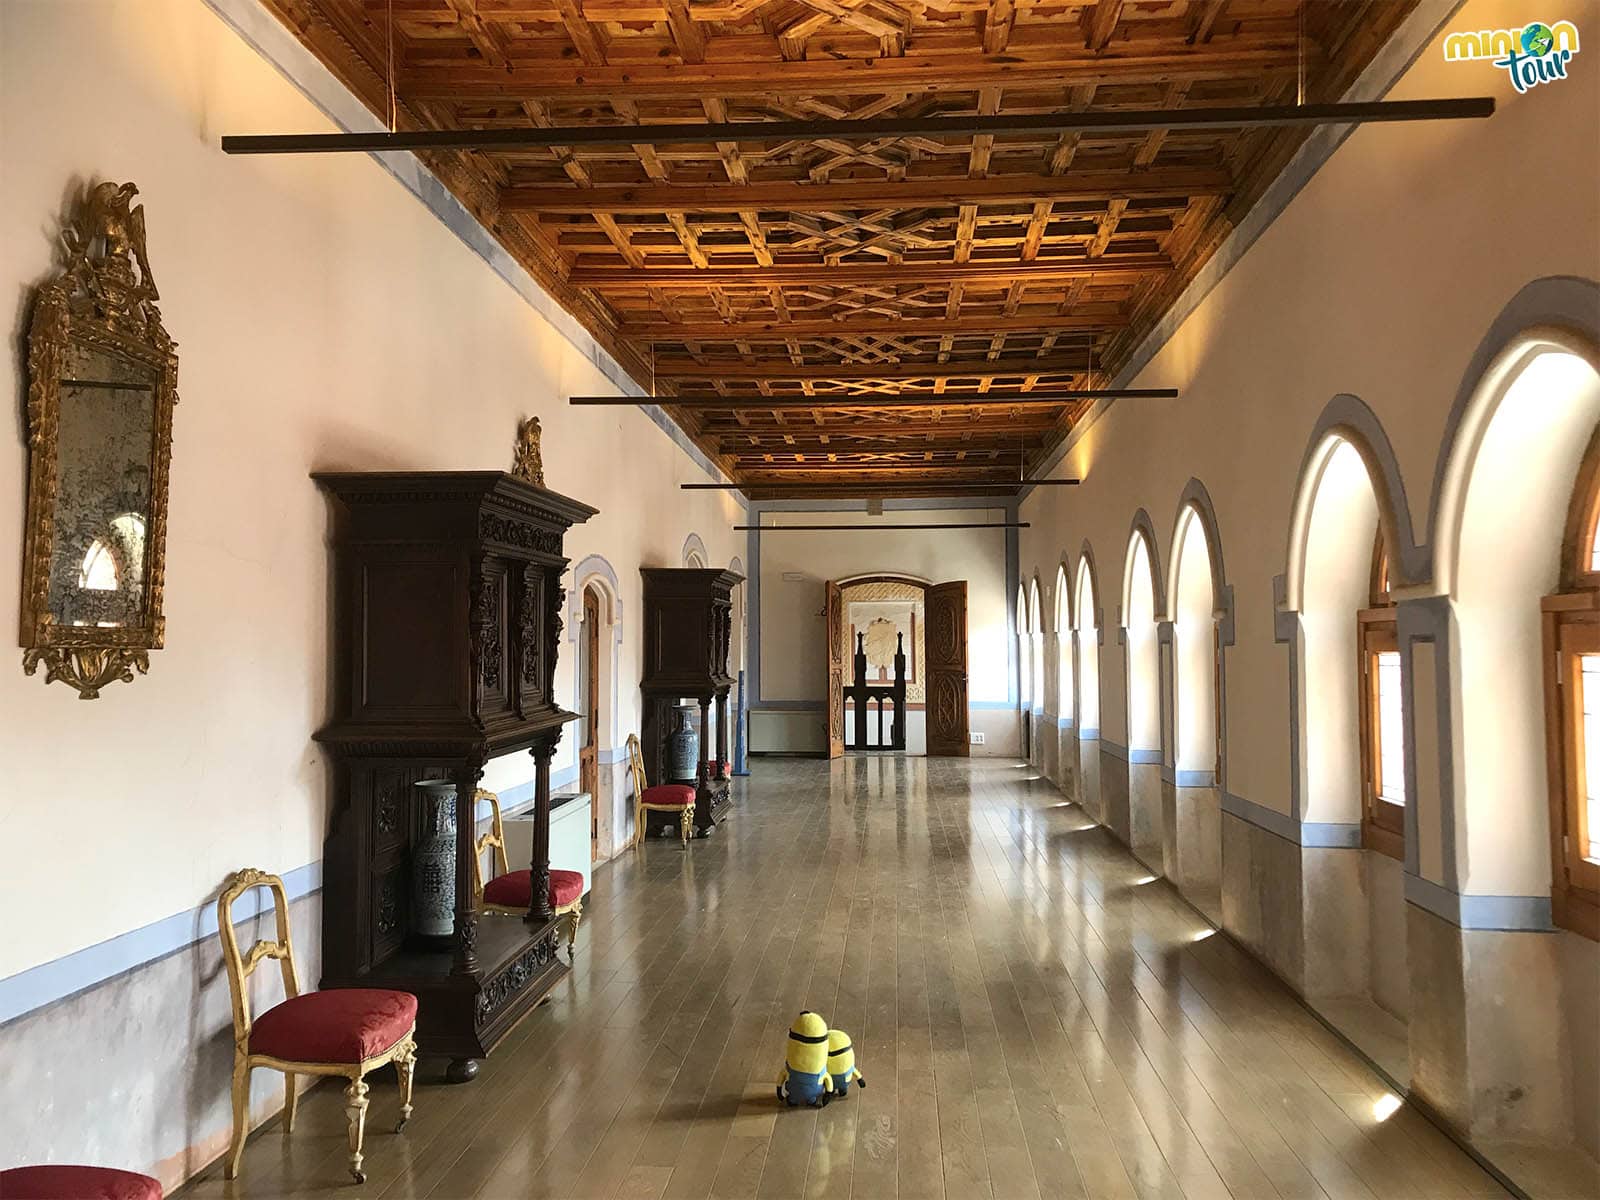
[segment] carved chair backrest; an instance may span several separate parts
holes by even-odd
[[[299,994],[290,935],[288,903],[281,877],[252,868],[233,873],[226,881],[217,903],[217,922],[231,994],[235,1042],[242,1046],[247,1043],[252,1023],[249,995],[249,979],[263,959],[279,960],[285,997],[292,998]],[[275,920],[276,940],[257,940],[245,954],[241,954],[232,909],[240,895],[257,888],[266,888],[271,894]]]
[[[494,848],[494,878],[509,873],[509,863],[505,847],[505,837],[501,811],[497,794],[484,789],[477,789],[474,795],[474,810],[478,801],[490,803],[492,815],[491,830],[477,837],[473,859],[473,885],[476,898],[481,903],[485,886],[482,871],[482,859],[486,850]],[[471,819],[476,820],[475,810]]]
[[[637,735],[630,733],[627,738],[627,746],[631,769],[634,777],[635,793],[636,797],[642,798],[645,790],[648,786],[645,773],[641,745]]]

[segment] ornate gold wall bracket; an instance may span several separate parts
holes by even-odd
[[[132,682],[135,673],[146,674],[150,665],[146,651],[106,648],[81,650],[45,648],[26,650],[23,657],[24,673],[32,677],[42,663],[46,669],[45,682],[64,682],[78,690],[80,699],[88,700],[97,698],[101,688],[113,682]]]
[[[63,681],[91,700],[105,685],[148,672],[148,652],[164,644],[164,560],[173,409],[177,402],[175,344],[163,327],[146,250],[144,209],[131,203],[136,186],[106,182],[84,189],[61,234],[58,268],[34,293],[28,341],[27,427],[29,454],[28,495],[22,575],[21,638],[25,674],[46,666],[46,682]]]

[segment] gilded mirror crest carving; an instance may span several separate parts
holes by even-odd
[[[44,665],[47,682],[64,681],[90,700],[106,685],[148,671],[148,652],[164,645],[164,559],[173,408],[177,401],[175,344],[164,328],[157,305],[159,297],[147,256],[143,206],[132,204],[136,186],[104,182],[84,189],[61,233],[59,269],[35,291],[28,341],[27,427],[29,466],[21,612],[23,667],[30,676]]]

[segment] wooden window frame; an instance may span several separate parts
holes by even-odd
[[[1552,870],[1552,917],[1557,926],[1600,941],[1600,866],[1582,853],[1588,841],[1581,668],[1583,655],[1600,653],[1600,573],[1592,569],[1592,552],[1600,519],[1600,433],[1595,432],[1577,480],[1562,543],[1561,590],[1541,600],[1544,663]]]
[[[1399,652],[1396,608],[1389,590],[1387,557],[1380,532],[1375,541],[1370,584],[1370,607],[1358,612],[1358,641],[1359,719],[1362,789],[1362,847],[1403,861],[1405,853],[1405,805],[1383,799],[1379,655]]]

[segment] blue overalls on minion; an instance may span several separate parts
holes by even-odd
[[[776,1093],[779,1099],[791,1106],[803,1104],[822,1106],[827,1104],[833,1090],[833,1080],[828,1071],[828,1027],[826,1021],[817,1014],[807,1011],[799,1015],[789,1030],[785,1065],[777,1084]]]

